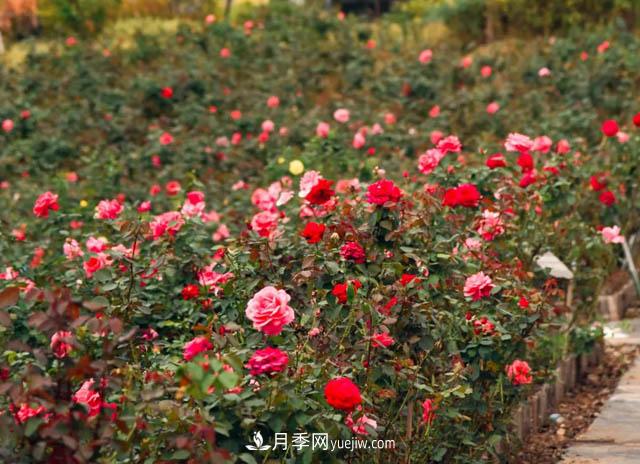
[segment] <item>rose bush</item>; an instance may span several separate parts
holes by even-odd
[[[604,279],[622,257],[616,244],[638,228],[638,101],[631,97],[640,63],[637,39],[621,31],[539,43],[520,54],[487,48],[459,57],[447,43],[430,49],[382,42],[372,26],[356,19],[282,6],[270,8],[237,28],[225,23],[184,24],[170,39],[139,34],[134,43],[66,41],[50,54],[31,53],[21,71],[2,69],[0,117],[15,123],[0,135],[0,326],[0,455],[9,462],[259,462],[264,459],[306,462],[389,462],[389,456],[414,462],[483,462],[507,434],[511,407],[549,376],[560,356],[593,343],[594,300]],[[269,440],[278,432],[327,432],[333,439],[363,436],[396,440],[396,450],[254,454],[244,447],[258,429]],[[534,256],[551,250],[575,272],[574,308],[566,307],[565,285],[534,265]],[[485,111],[493,100],[501,105],[498,112]],[[393,28],[382,21],[379,35]]]

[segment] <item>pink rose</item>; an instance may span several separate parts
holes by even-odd
[[[102,404],[102,400],[99,392],[91,389],[91,388],[95,382],[91,379],[84,382],[79,390],[76,391],[72,398],[74,402],[82,404],[89,409],[89,417],[96,416],[100,412]]]
[[[504,146],[506,150],[510,151],[527,152],[531,150],[533,146],[533,143],[530,138],[524,135],[517,133],[510,133],[508,136]]]
[[[267,286],[254,295],[252,299],[247,303],[246,314],[247,318],[253,322],[253,327],[258,330],[268,335],[277,335],[281,333],[284,326],[290,324],[294,319],[294,311],[288,304],[290,297],[284,290],[279,290],[272,286]]]
[[[531,371],[530,367],[526,361],[516,360],[511,364],[506,367],[506,372],[508,377],[514,385],[530,384],[532,381]]]
[[[205,351],[211,350],[213,346],[209,340],[202,336],[200,336],[193,339],[185,344],[183,350],[183,357],[185,361],[189,361],[196,357],[199,354]]]
[[[280,105],[280,101],[278,97],[276,96],[270,96],[267,100],[267,106],[270,108],[275,108],[279,106]]]
[[[272,238],[277,229],[279,216],[277,213],[273,213],[268,211],[264,211],[254,215],[252,219],[250,224],[252,230],[256,232],[260,237],[265,237]]]
[[[343,108],[336,110],[333,115],[335,120],[341,123],[345,123],[349,121],[350,117],[350,111],[346,109]]]
[[[360,149],[364,147],[366,143],[366,141],[365,136],[361,133],[363,132],[357,132],[354,136],[352,143],[353,148],[358,149]]]
[[[543,153],[547,153],[551,149],[553,142],[548,136],[545,135],[537,137],[533,140],[533,144],[530,149],[532,151],[539,151]]]
[[[311,170],[305,172],[305,173],[300,180],[300,184],[299,197],[304,198],[309,194],[315,185],[319,182],[322,177],[320,173],[316,171]]]
[[[6,119],[2,121],[2,128],[5,133],[7,133],[11,132],[14,128],[14,124],[13,120],[9,119]]]
[[[50,347],[57,358],[63,358],[69,355],[72,350],[72,346],[69,342],[70,342],[72,337],[72,333],[68,331],[58,331],[52,336],[51,340]]]
[[[570,152],[571,148],[570,144],[566,139],[562,139],[557,143],[556,150],[558,154],[566,154]]]
[[[174,138],[169,132],[165,132],[160,136],[159,140],[160,144],[165,146],[170,144],[174,142]]]
[[[150,223],[150,227],[154,241],[163,236],[165,233],[171,236],[174,236],[184,224],[184,218],[178,211],[170,211],[154,217],[154,218]]]
[[[496,113],[500,108],[500,105],[496,102],[492,102],[488,104],[486,108],[486,112],[491,115]]]
[[[327,138],[329,134],[330,130],[330,126],[328,123],[324,122],[319,122],[316,128],[316,135],[319,137],[323,138]]]
[[[223,285],[235,276],[232,272],[220,273],[213,270],[215,263],[201,269],[198,273],[198,281],[201,286],[206,287],[210,292],[219,293],[222,289],[221,285]]]
[[[68,260],[72,260],[78,257],[80,257],[84,254],[80,247],[79,243],[74,239],[68,239],[63,246],[63,251],[65,255]]]
[[[429,63],[432,59],[433,53],[431,49],[425,49],[420,53],[419,58],[418,57],[420,63],[425,64]]]
[[[434,171],[446,154],[442,151],[436,148],[427,150],[424,154],[419,157],[418,164],[418,168],[421,173],[427,175]]]
[[[377,430],[377,421],[363,414],[356,420],[353,419],[353,411],[345,418],[345,423],[356,435],[366,436],[370,434],[368,429]],[[362,406],[358,406],[358,411],[362,410]]]
[[[272,374],[284,371],[288,363],[289,359],[287,353],[276,348],[268,347],[261,350],[257,350],[251,357],[245,367],[249,368],[251,376],[257,376],[263,374]]]
[[[601,231],[602,236],[605,243],[624,243],[624,237],[620,235],[620,226],[614,226],[612,227],[604,227]]]
[[[454,135],[450,135],[446,137],[439,140],[437,144],[437,148],[445,154],[450,152],[457,153],[461,152],[462,146],[460,141],[458,137]]]
[[[111,200],[104,200],[100,201],[96,207],[96,211],[94,217],[98,219],[115,219],[122,213],[123,207],[121,203],[118,200],[115,199]]]
[[[464,295],[471,298],[474,302],[484,297],[489,296],[494,286],[490,277],[481,272],[479,272],[467,278],[464,287]]]

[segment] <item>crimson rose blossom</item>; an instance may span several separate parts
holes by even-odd
[[[333,185],[333,181],[331,181],[324,179],[319,179],[317,183],[312,187],[310,191],[305,197],[308,202],[314,205],[322,205],[329,201],[336,192],[330,187]]]
[[[361,404],[362,400],[359,388],[349,378],[343,377],[339,377],[329,381],[325,387],[324,394],[327,403],[334,408],[339,410],[349,412],[354,410],[356,406]]]
[[[633,118],[633,123],[636,127],[640,127],[640,112],[639,112],[635,114]]]
[[[19,409],[16,411],[12,403],[10,406],[11,411],[14,415],[14,417],[18,423],[22,423],[26,422],[29,418],[35,417],[41,414],[47,412],[43,405],[36,408],[34,408],[25,403],[22,403]]]
[[[486,160],[486,166],[490,168],[491,169],[493,169],[501,167],[506,167],[507,164],[504,155],[501,153],[496,153],[492,155]]]
[[[435,410],[438,408],[434,404],[433,399],[426,399],[421,403],[422,409],[423,407],[422,422],[424,424],[431,424],[435,417]]]
[[[338,302],[342,304],[346,304],[348,300],[347,291],[349,285],[345,282],[346,283],[340,283],[335,285],[332,291],[332,295],[334,295],[338,301]],[[357,290],[362,287],[361,281],[355,279],[350,282],[354,292],[354,295],[357,294]]]
[[[268,347],[261,350],[257,350],[251,357],[245,367],[249,368],[251,376],[257,376],[263,374],[272,374],[284,371],[288,363],[289,359],[287,353],[276,348]]]
[[[481,198],[482,198],[475,185],[471,184],[462,184],[457,187],[446,190],[443,200],[443,206],[458,207],[456,206],[473,207],[477,207]]]
[[[199,354],[205,351],[211,350],[213,346],[209,340],[202,336],[200,336],[193,339],[185,344],[183,350],[183,357],[185,361],[189,361],[195,357]]]
[[[385,179],[382,179],[370,185],[367,190],[366,200],[370,203],[375,204],[380,206],[384,206],[390,203],[396,203],[403,197],[403,192],[395,185],[393,181]]]
[[[326,228],[325,224],[321,224],[314,222],[308,222],[305,227],[303,231],[299,232],[301,236],[306,239],[307,243],[312,244],[317,243],[321,241]]]
[[[601,130],[604,135],[608,137],[613,137],[618,133],[619,129],[617,122],[614,120],[606,120],[602,123],[601,127]]]
[[[494,286],[490,277],[481,272],[479,272],[467,278],[464,287],[464,295],[471,298],[474,302],[484,297],[489,296]]]
[[[508,377],[514,385],[530,384],[532,381],[531,371],[530,367],[526,361],[519,360],[515,360],[511,365],[506,366],[506,372]]]
[[[198,297],[199,295],[199,288],[197,285],[193,284],[189,284],[184,287],[181,293],[184,300],[190,300]]]
[[[611,206],[616,202],[616,198],[614,193],[608,190],[606,190],[599,195],[599,201],[603,204],[607,206]]]
[[[399,281],[402,286],[405,287],[410,283],[416,280],[419,282],[420,278],[417,278],[417,275],[413,274],[404,273],[401,277],[400,281]]]
[[[49,216],[49,210],[58,211],[59,209],[58,199],[58,195],[48,191],[39,196],[35,202],[33,209],[33,212],[37,217],[46,218]]]
[[[340,254],[345,260],[349,260],[354,262],[357,264],[364,264],[366,257],[365,252],[363,248],[359,243],[355,242],[347,242],[342,246],[340,250]]]
[[[281,333],[284,326],[290,324],[294,319],[294,311],[288,304],[291,297],[283,290],[279,290],[272,286],[267,286],[254,295],[252,299],[247,303],[246,314],[247,318],[253,322],[253,327],[267,335],[277,335]]]
[[[380,347],[388,347],[394,344],[395,340],[386,332],[375,333],[372,337],[373,346]]]

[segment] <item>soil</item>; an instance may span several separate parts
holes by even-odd
[[[615,293],[619,290],[626,284],[630,281],[630,276],[628,271],[623,269],[618,269],[612,273],[603,286],[602,291],[602,295],[609,295]]]
[[[547,424],[537,433],[530,436],[517,456],[511,461],[515,464],[554,464],[560,460],[565,450],[571,443],[574,437],[586,430],[596,417],[605,402],[615,389],[622,375],[628,368],[633,360],[640,352],[640,347],[624,345],[613,347],[607,346],[602,362],[589,373],[586,379],[567,395],[555,412],[560,414],[561,420]]]

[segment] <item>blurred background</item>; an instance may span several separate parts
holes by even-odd
[[[640,1],[636,0],[270,0],[179,0],[1,0],[0,5],[0,26],[5,44],[35,35],[44,36],[67,34],[86,36],[98,34],[115,22],[132,19],[141,20],[173,19],[200,20],[210,14],[233,21],[268,3],[291,3],[300,5],[322,7],[375,18],[384,15],[406,20],[408,16],[412,19],[437,28],[462,41],[485,42],[508,35],[521,36],[547,34],[592,24],[607,23],[615,20],[624,22],[626,27],[635,28],[640,14]]]

